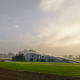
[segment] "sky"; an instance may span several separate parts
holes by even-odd
[[[38,51],[39,51],[44,54],[55,55],[64,55],[68,54],[79,55],[80,53],[80,49],[79,51],[80,45],[80,0],[0,0],[0,52],[3,53],[14,52],[14,53],[24,49],[34,49]]]

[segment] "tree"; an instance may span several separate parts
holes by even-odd
[[[12,57],[12,61],[25,61],[25,57],[23,53],[21,53],[17,54],[17,55]]]

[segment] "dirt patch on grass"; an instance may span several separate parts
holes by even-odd
[[[80,80],[80,78],[78,77],[67,77],[55,75],[43,73],[34,72],[22,71],[17,71],[4,69],[0,69],[0,80]]]

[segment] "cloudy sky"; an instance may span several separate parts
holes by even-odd
[[[0,52],[6,53],[9,52],[16,52],[23,49],[35,49],[43,53],[44,53],[52,55],[72,54],[77,55],[75,54],[80,54],[80,49],[79,51],[80,45],[80,0],[0,0]]]

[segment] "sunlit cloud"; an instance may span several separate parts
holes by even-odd
[[[48,12],[49,11],[53,11],[54,9],[54,11],[60,8],[61,8],[61,7],[65,0],[41,0],[40,6],[44,11]]]
[[[57,46],[66,46],[79,45],[80,43],[80,35],[79,37],[80,31],[80,9],[79,11],[80,7],[80,3],[79,5],[80,1],[79,0],[75,1],[76,0],[41,0],[40,7],[45,13],[45,14],[49,13],[48,14],[45,19],[47,19],[47,22],[41,25],[40,27],[42,27],[42,30],[40,30],[39,37],[45,38],[45,41],[42,43],[45,43],[45,45],[47,44],[53,47],[54,45]],[[52,17],[53,16],[55,17]]]
[[[21,46],[24,46],[24,48],[29,48],[27,47],[39,49],[42,48],[45,52],[46,50],[50,51],[54,50],[55,52],[55,53],[59,54],[64,53],[64,54],[68,52],[67,51],[70,53],[72,52],[74,53],[78,51],[79,54],[79,48],[78,48],[80,45],[80,0],[40,0],[40,5],[39,3],[38,6],[34,6],[38,4],[35,1],[36,4],[31,3],[30,5],[27,5],[28,8],[26,10],[26,4],[22,9],[23,9],[20,15],[17,9],[16,12],[18,12],[14,15],[13,13],[13,16],[10,20],[10,22],[12,22],[6,26],[10,25],[15,29],[11,30],[12,28],[9,27],[11,29],[5,28],[10,31],[13,31],[14,38],[13,41],[15,44],[15,45],[17,44]],[[43,18],[39,16],[44,16]],[[32,5],[29,8],[28,6]],[[16,18],[14,16],[17,15]],[[71,52],[70,50],[69,48],[71,48]],[[34,13],[34,14],[32,13],[33,11]],[[14,25],[11,24],[14,23],[16,24],[12,24]],[[9,31],[5,32],[7,33]],[[24,2],[23,0],[22,2]],[[14,19],[12,18],[14,17]],[[64,51],[63,49],[64,47]],[[40,21],[42,22],[39,22]]]
[[[31,32],[26,33],[26,34],[27,35],[23,34],[23,41],[24,39],[26,43],[26,39],[29,44],[30,41],[30,45],[42,46],[44,45],[45,47],[50,46],[50,47],[53,46],[51,47],[58,46],[72,46],[79,45],[80,43],[80,35],[79,37],[80,31],[80,13],[79,9],[80,7],[79,3],[80,1],[78,0],[77,1],[73,0],[69,1],[71,0],[41,0],[40,6],[41,10],[42,10],[46,13],[44,14],[48,14],[44,19],[42,24],[40,24],[40,26],[33,31],[35,34],[35,35]],[[27,40],[28,38],[29,40],[29,41]]]

